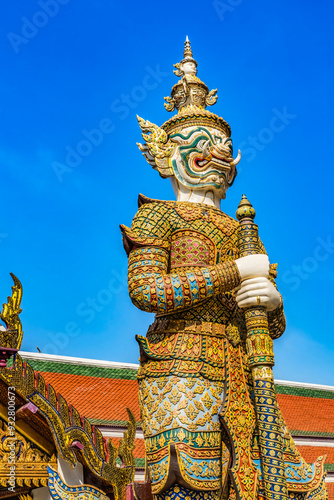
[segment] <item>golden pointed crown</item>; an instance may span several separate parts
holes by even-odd
[[[197,69],[197,62],[193,57],[193,55],[190,42],[188,36],[186,36],[186,40],[184,44],[185,45],[184,50],[184,57],[181,62],[174,65],[177,69],[173,71],[177,76],[182,76],[185,74],[180,70],[180,66],[185,63],[188,62],[194,63]]]
[[[210,125],[220,129],[230,138],[231,132],[229,124],[222,118],[206,110],[206,107],[215,104],[218,98],[216,89],[210,91],[206,84],[197,77],[197,61],[194,59],[190,42],[187,35],[184,45],[183,59],[178,63],[174,65],[175,68],[174,73],[181,78],[172,88],[171,97],[165,97],[165,106],[166,110],[171,112],[176,109],[179,112],[161,126],[168,133],[185,126],[185,120],[187,120],[187,126],[194,125]]]

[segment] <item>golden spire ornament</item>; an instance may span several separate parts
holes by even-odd
[[[177,69],[173,71],[177,76],[181,77],[185,75],[186,74],[191,74],[195,76],[197,75],[197,62],[193,57],[193,55],[190,42],[188,36],[187,36],[184,44],[185,46],[183,55],[184,57],[181,62],[174,65]],[[187,65],[186,63],[191,63]],[[181,67],[182,65],[182,69],[180,69]]]
[[[197,61],[194,59],[190,42],[187,35],[184,50],[184,58],[178,63],[173,66],[177,68],[173,72],[181,78],[179,82],[173,86],[171,93],[171,97],[165,97],[166,104],[164,104],[167,111],[173,111],[177,109],[179,113],[189,110],[196,110],[200,111],[216,103],[218,98],[216,89],[210,91],[206,84],[197,77]]]
[[[188,36],[186,36],[185,46],[184,53],[184,58],[190,57],[191,59],[193,55],[192,53],[191,46]]]
[[[6,367],[7,360],[20,349],[23,337],[22,324],[19,316],[22,311],[21,306],[20,308],[22,297],[22,285],[19,279],[12,273],[10,274],[15,284],[12,287],[12,296],[7,298],[7,303],[3,304],[2,312],[0,312],[0,319],[6,324],[6,330],[1,324],[0,333],[0,367]]]

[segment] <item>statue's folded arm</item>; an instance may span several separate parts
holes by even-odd
[[[128,286],[131,299],[136,306],[144,311],[162,314],[180,310],[190,307],[210,297],[236,288],[240,283],[240,276],[235,261],[229,261],[219,264],[206,267],[195,267],[190,270],[167,273],[169,254],[167,250],[153,246],[136,247],[130,252],[129,257]]]
[[[231,291],[240,285],[241,279],[235,260],[227,260],[215,265],[197,266],[169,271],[172,234],[175,230],[172,210],[169,202],[154,202],[146,205],[142,205],[134,218],[131,229],[121,225],[124,246],[129,256],[128,279],[129,292],[131,300],[139,309],[159,314],[167,314],[190,308],[211,297]],[[285,320],[282,303],[278,308],[268,313],[270,335],[274,338],[281,336],[285,329]],[[275,283],[274,272],[270,280]],[[266,253],[263,245],[260,253]]]
[[[194,266],[188,270],[168,271],[173,220],[168,206],[162,203],[152,203],[149,207],[144,205],[139,210],[133,221],[131,229],[121,225],[124,245],[129,255],[128,279],[129,291],[131,299],[136,306],[142,310],[162,314],[185,309],[197,304],[201,301],[224,292],[231,291],[240,284],[240,276],[235,261],[228,261],[218,264],[205,267]]]

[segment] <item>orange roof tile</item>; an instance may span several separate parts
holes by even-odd
[[[137,458],[145,458],[145,449],[144,440],[140,438],[135,438],[134,443],[135,447],[134,452],[134,457]],[[121,438],[113,437],[109,438],[106,438],[108,439],[106,440],[111,439],[113,443],[117,446]]]
[[[293,434],[297,431],[303,431],[311,435],[316,433],[323,434],[334,434],[334,399],[317,398],[283,394],[277,394],[277,398],[288,427]]]
[[[51,384],[57,392],[60,392],[64,398],[78,410],[81,415],[91,419],[114,421],[128,421],[128,416],[125,407],[129,407],[134,414],[136,419],[140,420],[139,414],[138,393],[137,380],[132,380],[103,378],[69,374],[42,372],[43,376],[46,382]]]
[[[55,389],[65,397],[68,403],[73,404],[80,413],[88,418],[97,425],[123,425],[128,419],[126,411],[127,406],[133,411],[138,421],[140,420],[138,400],[138,387],[136,379],[137,369],[135,365],[120,365],[88,360],[69,361],[64,357],[57,361],[34,355],[28,361],[36,371],[41,372],[47,383],[51,383]],[[293,435],[320,435],[334,437],[334,390],[302,386],[295,386],[290,383],[277,383],[276,388],[278,401],[288,426]]]
[[[326,485],[328,493],[328,500],[334,500],[334,482],[327,482]]]
[[[299,451],[307,463],[313,463],[318,457],[322,456],[327,455],[325,463],[330,464],[334,464],[334,447],[327,447],[319,445],[320,446],[314,446],[296,445]]]

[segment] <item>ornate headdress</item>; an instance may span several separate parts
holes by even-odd
[[[229,124],[222,118],[206,110],[206,107],[215,104],[218,98],[216,89],[210,91],[206,84],[197,77],[197,61],[194,59],[189,39],[186,37],[184,52],[184,57],[181,62],[174,65],[177,69],[173,72],[182,78],[172,88],[171,97],[165,97],[165,107],[167,111],[173,111],[177,109],[178,113],[161,126],[168,133],[185,125],[185,120],[194,122],[198,125],[203,124],[210,125],[222,130],[223,133],[230,137],[231,131]]]
[[[215,104],[218,98],[216,89],[210,91],[206,84],[197,77],[197,63],[193,56],[188,36],[185,42],[184,57],[180,62],[174,65],[177,69],[173,72],[181,78],[172,88],[171,97],[165,97],[165,107],[168,112],[177,109],[177,114],[168,120],[160,127],[137,116],[145,144],[137,144],[148,162],[153,168],[157,169],[162,177],[170,177],[175,175],[170,159],[177,146],[176,136],[181,134],[188,127],[210,127],[223,133],[223,139],[220,146],[215,145],[215,156],[234,169],[240,158],[240,151],[236,160],[233,160],[233,154],[230,125],[222,118],[207,110],[206,107]],[[209,151],[203,151],[203,159],[209,157]],[[231,177],[235,178],[235,172]]]

